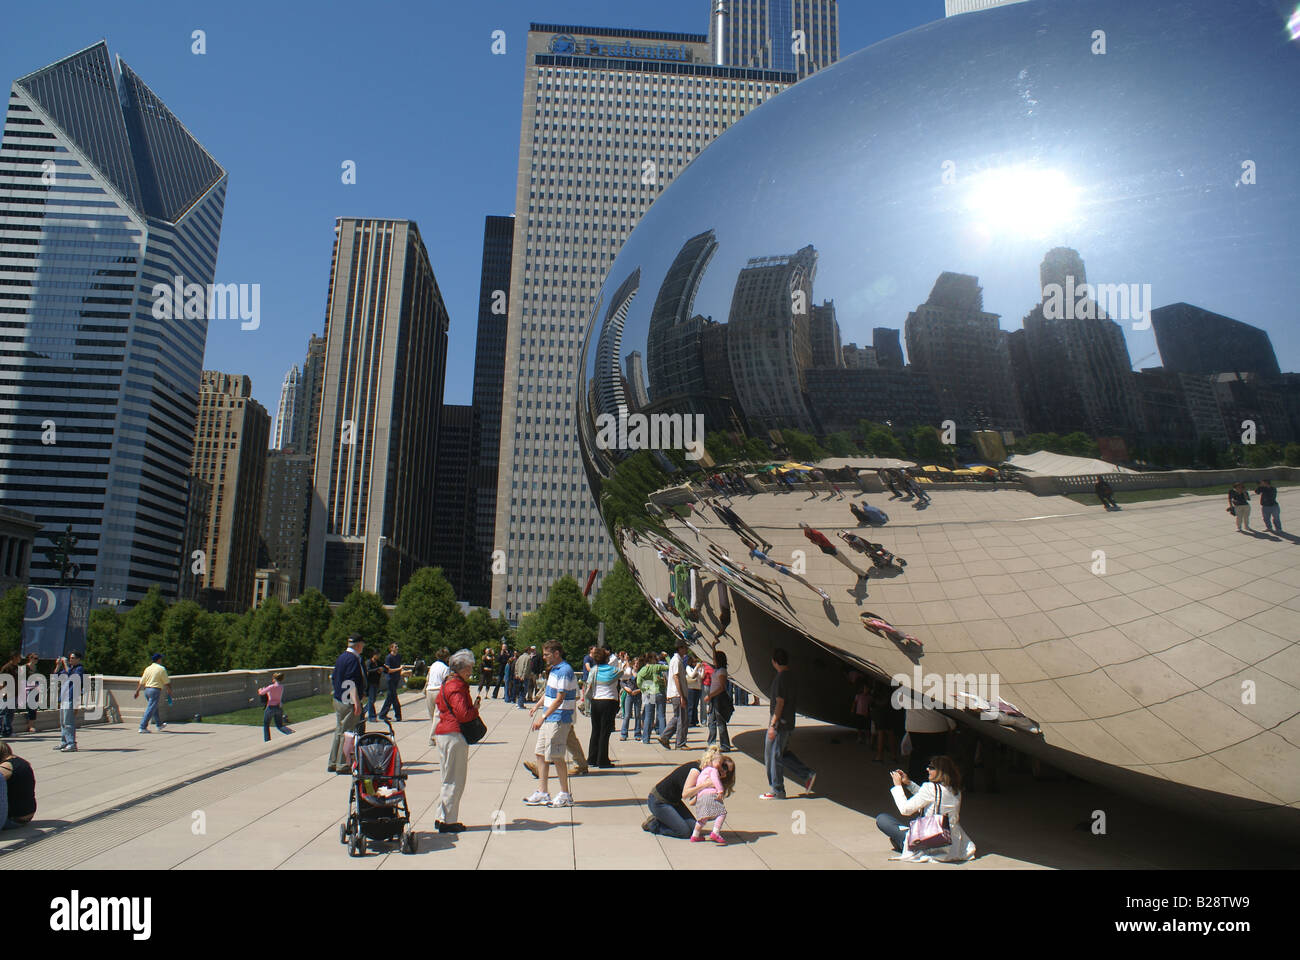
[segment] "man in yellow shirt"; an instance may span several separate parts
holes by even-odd
[[[160,720],[159,701],[164,688],[167,694],[167,701],[170,706],[173,701],[171,683],[166,670],[161,663],[162,655],[156,653],[151,656],[151,665],[147,667],[137,685],[132,699],[138,698],[143,687],[146,696],[147,706],[139,727],[138,733],[148,733],[148,721],[152,718],[160,731],[167,725]]]

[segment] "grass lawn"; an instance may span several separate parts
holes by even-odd
[[[333,714],[332,694],[327,693],[285,702],[281,705],[286,717],[291,724]],[[265,708],[260,703],[234,712],[202,717],[202,723],[212,723],[245,725],[262,727]]]
[[[1225,484],[1213,486],[1194,488],[1185,488],[1181,487],[1126,491],[1122,490],[1115,490],[1113,495],[1116,502],[1120,504],[1178,498],[1185,495],[1206,496],[1219,496],[1225,498],[1231,485]],[[1094,493],[1072,493],[1064,495],[1069,499],[1080,504],[1094,506],[1100,505]],[[1274,486],[1280,488],[1298,485],[1294,481],[1274,481]],[[1251,495],[1253,505],[1257,499],[1254,494],[1254,485],[1247,483],[1247,490]]]

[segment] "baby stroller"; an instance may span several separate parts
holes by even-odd
[[[416,853],[418,841],[415,832],[409,828],[410,816],[405,791],[406,781],[391,722],[384,720],[388,733],[362,731],[345,741],[345,753],[350,751],[351,781],[347,819],[340,827],[340,842],[347,846],[351,856],[365,856],[368,841],[391,843],[399,841],[402,854]]]
[[[884,569],[894,566],[901,570],[906,567],[906,561],[886,550],[882,544],[874,543],[849,532],[840,530],[839,536],[847,542],[857,552],[866,554],[871,560],[875,568]]]
[[[876,525],[882,525],[888,522],[888,517],[885,512],[868,504],[859,505],[850,502],[849,507],[855,518],[861,523]]]

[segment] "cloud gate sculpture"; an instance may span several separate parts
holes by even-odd
[[[933,695],[958,720],[1068,771],[1166,802],[1300,837],[1300,554],[1294,541],[1237,534],[1219,496],[1152,500],[1105,511],[1048,487],[997,476],[995,454],[929,457],[967,471],[967,482],[917,483],[927,497],[885,487],[881,456],[900,457],[872,423],[908,433],[929,424],[954,451],[1057,424],[1095,436],[1135,437],[1145,428],[1133,370],[1159,364],[1152,308],[1189,304],[1265,327],[1277,345],[1293,350],[1300,239],[1300,51],[1274,2],[1099,0],[1081,4],[1033,1],[937,22],[870,47],[799,83],[736,124],[675,178],[622,247],[595,302],[584,349],[577,420],[588,478],[620,553],[665,622],[703,654],[723,649],[744,686],[766,689],[772,647],[785,646],[803,678],[801,713],[847,725],[855,671]],[[996,713],[999,699],[1025,716]]]

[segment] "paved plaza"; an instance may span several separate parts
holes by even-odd
[[[531,757],[534,740],[524,712],[495,700],[483,704],[489,735],[470,749],[469,776],[460,816],[470,830],[455,837],[433,832],[440,777],[422,697],[409,693],[397,735],[409,776],[408,795],[420,845],[415,856],[385,851],[351,859],[337,837],[347,806],[348,778],[324,772],[334,721],[330,716],[295,725],[295,734],[263,744],[259,727],[177,723],[160,733],[137,735],[134,725],[91,725],[79,731],[79,753],[54,753],[57,734],[20,737],[11,742],[37,771],[39,811],[33,825],[2,834],[0,869],[591,869],[685,869],[723,866],[738,869],[885,869],[959,871],[1017,868],[1191,867],[1261,866],[1260,849],[1213,826],[1150,807],[1075,779],[1037,781],[1028,774],[1005,773],[999,794],[970,793],[961,820],[981,852],[968,864],[905,864],[890,860],[887,842],[874,826],[874,814],[891,810],[886,769],[843,728],[802,721],[791,746],[818,771],[817,793],[772,803],[757,800],[765,785],[760,749],[767,707],[739,707],[732,723],[738,769],[737,792],[729,799],[725,849],[642,833],[649,789],[676,765],[699,757],[699,749],[672,751],[613,738],[615,768],[572,779],[574,808],[532,808],[521,803],[537,783],[519,764]],[[1107,835],[1094,835],[1086,826],[1096,809],[1107,812]],[[694,727],[690,743],[703,747],[704,733]],[[589,722],[578,720],[585,748]]]

